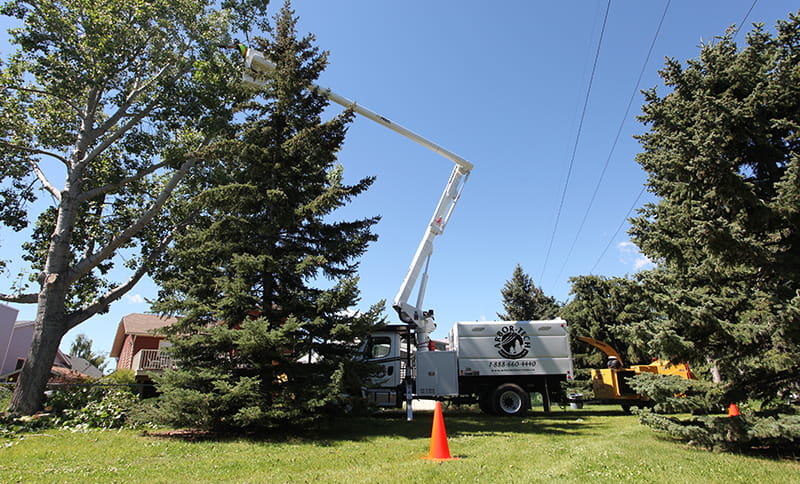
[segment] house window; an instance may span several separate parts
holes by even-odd
[[[16,364],[15,371],[21,369],[23,366],[25,362],[25,359],[23,358],[18,358]]]

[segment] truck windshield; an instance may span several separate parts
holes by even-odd
[[[371,338],[367,351],[367,358],[372,359],[385,358],[391,354],[391,338],[383,336]]]

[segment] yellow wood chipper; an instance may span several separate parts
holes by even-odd
[[[677,375],[684,379],[689,379],[693,377],[686,363],[673,364],[666,360],[656,359],[649,364],[625,366],[619,353],[607,343],[583,336],[577,336],[578,339],[603,351],[608,356],[608,368],[592,370],[592,389],[596,403],[608,403],[619,404],[626,413],[634,406],[642,407],[652,405],[652,401],[645,396],[637,394],[628,384],[627,379],[642,373],[649,373],[663,375]]]

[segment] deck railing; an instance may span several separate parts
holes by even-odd
[[[170,356],[159,350],[153,349],[143,349],[136,353],[133,359],[132,368],[136,373],[137,375],[146,373],[152,371],[157,371],[167,369],[171,369],[175,367],[174,361]]]

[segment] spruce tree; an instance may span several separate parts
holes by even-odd
[[[204,173],[194,179],[197,191],[203,193],[193,207],[197,222],[187,228],[165,260],[158,277],[162,285],[157,309],[180,316],[179,322],[171,331],[178,368],[158,378],[162,414],[171,415],[175,424],[211,429],[265,429],[312,424],[349,404],[343,396],[359,388],[358,373],[352,360],[357,343],[383,310],[377,305],[363,315],[347,312],[358,302],[357,259],[377,237],[370,230],[379,218],[335,222],[334,211],[368,188],[374,179],[366,178],[353,185],[345,184],[337,156],[353,113],[346,112],[326,122],[320,121],[327,99],[307,88],[326,66],[326,55],[313,46],[313,36],[296,37],[296,18],[287,3],[276,17],[271,39],[257,39],[257,48],[267,54],[277,67],[258,98],[243,108],[241,124],[231,126],[229,140],[215,145],[204,165]]]
[[[588,379],[590,369],[603,368],[606,364],[606,357],[601,351],[577,339],[577,336],[586,336],[607,343],[622,356],[626,365],[650,362],[650,355],[646,346],[632,332],[634,324],[650,316],[647,306],[641,303],[641,289],[636,280],[618,277],[608,278],[600,276],[581,276],[571,278],[572,287],[571,292],[572,300],[562,308],[560,315],[568,322],[575,367],[580,370],[577,375]]]
[[[510,280],[506,282],[501,291],[505,313],[497,315],[501,320],[512,321],[545,320],[554,318],[558,313],[560,306],[553,297],[546,296],[541,288],[537,287],[531,277],[523,271],[521,266],[517,264]]]
[[[779,407],[800,389],[800,136],[800,15],[790,15],[789,21],[778,21],[774,36],[758,25],[746,38],[747,45],[741,49],[735,44],[732,31],[701,48],[700,55],[685,65],[670,59],[660,74],[671,91],[661,97],[655,89],[647,90],[642,119],[650,128],[641,138],[644,151],[636,159],[649,174],[648,187],[660,200],[645,207],[633,222],[632,235],[644,254],[660,264],[645,280],[646,295],[661,315],[649,325],[653,345],[664,357],[709,365],[714,380],[725,386],[718,405],[723,408],[731,401],[759,400],[763,408]]]

